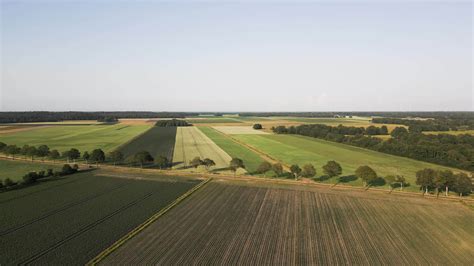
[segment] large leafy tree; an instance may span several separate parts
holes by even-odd
[[[355,172],[356,177],[359,178],[363,180],[366,186],[368,185],[372,182],[377,179],[377,175],[376,173],[371,167],[367,166],[361,166],[357,168]]]
[[[296,181],[299,176],[302,170],[302,169],[296,164],[290,166],[290,172],[291,172],[295,179]]]
[[[212,167],[216,165],[214,161],[213,160],[209,158],[205,158],[203,161],[203,165],[204,165],[207,171],[209,171],[210,167]]]
[[[304,164],[302,168],[301,175],[304,177],[310,178],[315,176],[316,175],[316,171],[315,167],[311,164]]]
[[[335,161],[329,161],[323,166],[323,170],[324,174],[331,178],[334,177],[338,176],[342,174],[342,168],[339,163],[338,163]]]
[[[196,168],[204,163],[203,162],[200,158],[201,157],[196,156],[198,157],[193,158],[190,162],[190,166],[194,168]]]
[[[437,174],[438,173],[434,170],[430,168],[425,168],[425,169],[417,171],[416,174],[416,184],[421,186],[419,187],[424,191],[425,195],[427,193],[429,188],[434,186],[434,180]]]
[[[167,168],[169,165],[169,161],[167,157],[160,155],[159,156],[155,158],[155,161],[154,159],[156,165],[161,169]]]
[[[445,195],[448,196],[449,188],[453,186],[455,183],[456,179],[452,171],[448,170],[442,170],[437,172],[436,176],[434,178],[434,184],[437,190],[437,195],[441,189],[445,189]]]
[[[283,168],[282,164],[280,163],[276,163],[272,165],[272,169],[275,173],[277,176],[278,177],[282,175],[284,171]]]
[[[257,169],[257,173],[264,174],[264,177],[266,177],[266,173],[272,169],[272,165],[268,162],[267,161],[263,161],[262,164],[261,162]]]
[[[238,168],[245,168],[245,166],[243,160],[239,158],[234,158],[230,161],[229,166],[232,172],[233,171],[235,177],[236,172]]]
[[[147,163],[150,163],[154,161],[154,159],[148,151],[143,151],[136,153],[133,158],[133,161],[136,163],[140,164],[140,165],[143,169],[143,165]]]
[[[471,193],[473,186],[471,177],[464,173],[457,173],[455,177],[454,187],[456,191],[457,192],[458,192],[460,197],[462,197],[464,193],[465,194]]]
[[[93,163],[97,163],[95,164],[101,163],[105,161],[105,153],[100,149],[94,149],[91,154],[90,159]]]
[[[122,152],[117,150],[115,150],[109,153],[109,158],[113,163],[115,166],[117,163],[121,163],[124,159],[124,156]]]

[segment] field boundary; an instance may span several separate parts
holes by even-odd
[[[192,188],[178,198],[170,204],[164,208],[159,211],[137,227],[118,240],[99,254],[85,265],[96,265],[121,246],[127,241],[135,236],[146,228],[162,216],[168,211],[177,205],[196,191],[201,188],[212,180],[212,178],[208,178]]]
[[[218,133],[229,139],[235,143],[240,145],[254,152],[258,155],[264,160],[271,163],[279,163],[283,165],[284,170],[289,171],[290,166],[287,164],[281,161],[276,159],[256,148],[252,146],[242,142],[234,138],[230,135],[224,133],[214,128],[210,128],[212,129]]]
[[[116,151],[129,144],[140,137],[145,134],[152,129],[153,129],[154,126],[151,127],[143,132],[137,135],[125,142],[121,144],[112,150],[112,151]],[[120,129],[122,129],[121,127]]]
[[[240,175],[236,176],[220,173],[209,173],[203,172],[199,173],[195,172],[187,172],[180,170],[174,170],[152,169],[121,166],[117,166],[102,164],[97,167],[90,165],[93,168],[116,171],[155,173],[167,176],[197,178],[212,178],[228,180],[254,181],[278,184],[309,186],[323,188],[330,190],[348,190],[361,191],[365,190],[370,193],[389,194],[411,197],[418,197],[437,200],[443,200],[459,202],[462,201],[474,203],[474,196],[469,196],[460,198],[457,196],[443,196],[437,197],[433,194],[424,195],[420,192],[403,191],[395,190],[391,191],[387,189],[372,187],[367,188],[360,186],[354,186],[339,184],[336,185],[327,183],[316,182],[287,179],[265,177],[259,177],[247,175]],[[31,160],[22,158],[17,158],[14,160],[10,157],[0,155],[0,160],[8,160],[26,162],[31,162]],[[42,161],[36,160],[35,162],[46,164],[67,164],[63,161]],[[77,165],[85,167],[89,167],[89,165],[78,162]]]

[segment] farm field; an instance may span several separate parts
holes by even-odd
[[[119,147],[119,150],[124,154],[125,158],[132,156],[138,152],[143,151],[148,151],[154,158],[160,155],[165,156],[171,161],[173,158],[173,152],[175,144],[177,127],[156,127],[154,126],[147,131],[143,134],[135,138],[129,142]]]
[[[424,131],[423,134],[435,134],[433,135],[442,134],[459,135],[465,134],[474,135],[474,130],[460,130],[456,131]]]
[[[250,145],[274,158],[289,164],[299,164],[300,166],[307,163],[312,163],[316,168],[318,177],[323,175],[322,167],[328,160],[334,160],[341,164],[343,171],[342,176],[347,176],[344,183],[351,185],[362,185],[362,180],[351,178],[357,167],[364,165],[368,165],[374,169],[378,175],[383,177],[392,174],[396,174],[403,175],[411,185],[405,189],[413,191],[418,191],[418,187],[415,183],[416,171],[426,168],[443,169],[451,169],[445,167],[402,157],[395,156],[377,152],[339,143],[331,142],[308,137],[292,135],[234,135],[235,138]],[[334,178],[323,181],[330,183],[336,183],[337,179]],[[460,170],[452,169],[457,172]]]
[[[243,160],[247,171],[251,173],[255,172],[260,163],[264,161],[259,155],[245,147],[233,141],[223,134],[218,132],[214,129],[209,127],[199,127],[200,130],[216,144],[221,148],[228,154],[233,158],[235,157],[239,158]]]
[[[419,198],[400,198],[393,196],[380,197],[361,192],[332,191],[291,187],[278,188],[247,186],[241,186],[236,182],[229,184],[224,181],[212,181],[101,261],[102,265],[134,265],[138,264],[177,265],[328,265],[341,264],[350,265],[409,265],[418,264],[469,265],[474,259],[474,228],[472,224],[474,213],[463,205],[450,202],[437,202]]]
[[[284,120],[303,123],[312,124],[323,124],[331,126],[337,126],[341,124],[344,126],[363,127],[373,126],[380,127],[384,125],[387,126],[388,130],[390,131],[397,127],[407,127],[403,125],[393,124],[377,124],[371,122],[370,118],[311,118],[289,117],[279,117],[279,119]]]
[[[189,161],[196,157],[200,157],[201,159],[208,158],[212,159],[216,165],[212,169],[227,168],[232,158],[222,149],[217,145],[208,137],[196,127],[178,127],[176,135],[176,142],[174,150],[173,160],[174,168],[178,169],[187,167],[189,165]]]
[[[236,118],[222,117],[217,117],[213,118],[211,117],[209,118],[194,118],[186,119],[187,122],[193,124],[203,124],[214,123],[241,123],[241,121]]]
[[[15,144],[20,147],[26,144],[32,146],[47,145],[52,149],[58,149],[60,152],[72,148],[78,148],[81,152],[90,151],[97,148],[101,148],[105,151],[112,151],[120,145],[126,142],[150,128],[150,126],[144,125],[126,125],[116,124],[114,125],[104,125],[70,126],[59,126],[49,127],[28,131],[18,132],[10,134],[0,134],[0,141],[9,144]]]
[[[61,166],[55,165],[49,165],[37,162],[26,162],[18,161],[4,160],[0,160],[0,179],[3,180],[9,178],[14,181],[20,181],[24,175],[30,172],[47,171],[47,169],[59,170]]]
[[[2,253],[0,260],[0,265],[33,264],[64,265],[84,265],[97,254],[198,183],[198,181],[189,180],[176,177],[172,180],[168,177],[162,179],[155,175],[155,181],[130,179],[120,173],[120,178],[112,177],[117,173],[111,173],[99,171],[81,173],[17,190],[0,193],[0,249]]]
[[[258,130],[253,129],[251,126],[214,126],[213,128],[225,134],[231,134],[229,135],[240,134],[268,134],[268,133],[264,131]]]

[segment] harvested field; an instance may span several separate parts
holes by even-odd
[[[213,181],[187,199],[108,256],[102,263],[106,265],[126,264],[188,265],[331,265],[339,264],[371,265],[411,265],[416,264],[469,265],[474,259],[474,212],[461,204],[416,198],[402,198],[389,195],[385,197],[362,192],[337,192],[315,189],[311,190],[292,187],[281,189],[266,187],[250,187]]]
[[[260,163],[265,160],[253,151],[242,145],[234,141],[227,136],[222,133],[220,133],[214,129],[209,127],[199,127],[200,130],[215,143],[232,157],[236,157],[242,159],[246,167],[246,170],[250,173],[254,173],[257,169]]]
[[[194,124],[200,124],[205,123],[203,124],[218,123],[241,123],[241,121],[237,119],[228,117],[219,117],[217,118],[207,117],[205,118],[188,118],[185,120],[189,123]]]
[[[21,147],[26,144],[33,146],[47,145],[52,149],[58,149],[60,152],[72,148],[77,148],[82,152],[100,148],[107,152],[113,150],[122,144],[126,142],[150,128],[150,126],[140,125],[126,125],[116,124],[114,125],[89,125],[83,126],[73,125],[69,125],[45,127],[38,129],[10,134],[0,135],[0,141],[10,144],[15,144]]]
[[[196,157],[200,157],[201,159],[208,158],[213,159],[216,165],[212,169],[227,168],[232,158],[196,127],[178,127],[174,152],[173,159],[174,168],[178,169],[185,168],[189,165],[189,161]]]
[[[225,134],[233,135],[234,134],[268,134],[268,133],[264,131],[258,130],[253,129],[252,126],[214,126],[213,128]]]
[[[94,172],[80,173],[56,180],[52,180],[22,189],[0,193],[0,249],[2,253],[0,260],[1,265],[33,264],[56,265],[83,265],[104,249],[113,243],[159,210],[196,185],[199,182],[176,177],[171,183],[168,176],[162,181],[158,177],[153,181],[136,180],[98,175],[106,172],[100,171]]]
[[[10,126],[0,126],[0,135],[3,134],[11,134],[20,132],[24,131],[28,131],[42,128],[47,127],[49,126],[39,126],[15,125],[17,126],[14,125]]]
[[[143,134],[137,137],[131,141],[121,146],[119,149],[124,155],[126,158],[132,156],[138,152],[143,151],[148,151],[154,158],[160,155],[165,156],[171,161],[173,158],[173,152],[175,145],[177,127],[153,127],[147,131]]]

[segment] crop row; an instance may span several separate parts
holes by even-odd
[[[78,174],[67,183],[62,180],[1,194],[0,199],[0,216],[6,218],[1,220],[1,236],[0,249],[2,253],[0,264],[46,263],[51,264],[84,264],[105,248],[193,186],[196,182],[175,182],[141,181],[100,176],[90,173]],[[10,197],[17,192],[21,194],[14,200],[2,200],[4,196]],[[61,186],[57,186],[57,182],[63,182]]]
[[[265,265],[282,264],[286,265],[317,264],[469,264],[474,257],[474,243],[472,223],[474,214],[467,212],[462,205],[447,205],[409,199],[377,199],[361,195],[329,193],[286,189],[247,187],[212,182],[207,186],[193,195],[166,215],[158,220],[105,259],[104,264],[134,264],[187,265],[192,264],[215,265],[241,265],[248,264]]]

